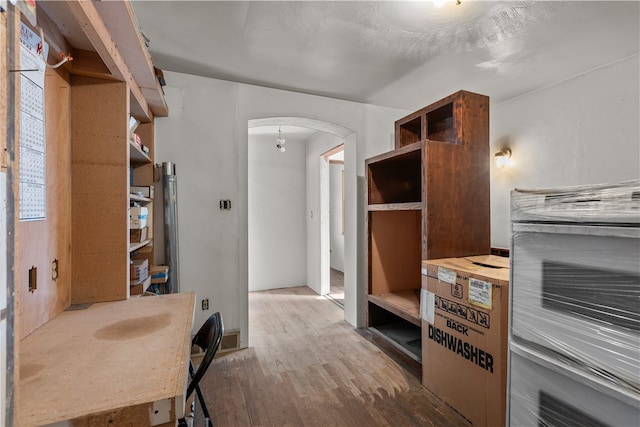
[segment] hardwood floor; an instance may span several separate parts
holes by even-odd
[[[344,273],[338,270],[331,268],[330,271],[330,292],[327,296],[331,299],[342,308],[344,308]]]
[[[215,426],[323,426],[468,426],[461,418],[421,385],[419,379],[405,371],[342,319],[343,311],[330,301],[303,287],[250,293],[250,348],[217,357],[201,383]],[[197,412],[196,425],[201,425],[201,413]]]

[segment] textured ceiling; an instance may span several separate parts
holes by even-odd
[[[295,1],[291,2],[147,1],[136,0],[133,4],[141,29],[151,41],[150,50],[157,67],[167,70],[411,110],[416,109],[460,89],[471,90],[489,95],[494,103],[502,101],[638,53],[640,42],[640,3],[636,1],[619,2],[533,1],[483,1],[463,0],[458,7],[452,2],[438,9],[432,1]]]

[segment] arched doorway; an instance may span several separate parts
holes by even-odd
[[[355,132],[342,126],[324,121],[306,118],[305,117],[272,117],[248,120],[248,129],[254,132],[256,128],[268,127],[275,128],[296,126],[311,129],[317,132],[315,137],[310,138],[307,153],[307,207],[306,211],[307,221],[307,285],[320,295],[328,294],[330,290],[330,232],[329,209],[329,162],[325,155],[328,150],[338,145],[355,144]],[[345,269],[344,281],[345,305],[351,304],[352,308],[355,312],[357,279],[355,264],[356,231],[352,229],[350,247],[354,253],[351,258],[345,257],[354,263],[353,269]],[[344,211],[345,219],[345,224],[351,223],[355,229],[356,220],[356,213],[354,209]],[[345,169],[355,170],[355,160],[345,159]],[[249,264],[249,290],[253,281],[251,276],[252,266]],[[250,264],[253,251],[249,249]],[[347,221],[349,214],[351,218]]]

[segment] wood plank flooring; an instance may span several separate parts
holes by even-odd
[[[344,309],[344,273],[338,270],[331,268],[330,271],[330,292],[327,296],[330,298],[340,306]]]
[[[236,426],[319,426],[467,426],[463,420],[420,384],[420,380],[404,370],[342,319],[343,311],[330,301],[305,287],[249,293],[250,347],[240,351],[223,355],[215,359],[201,383],[212,417],[213,424],[218,427]],[[197,409],[195,425],[201,425],[201,413]]]

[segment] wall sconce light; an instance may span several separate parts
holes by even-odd
[[[495,153],[494,158],[496,165],[498,168],[502,168],[507,167],[511,165],[511,157],[512,153],[510,149],[508,148],[504,148],[499,151]]]
[[[278,134],[278,138],[276,140],[276,149],[282,153],[286,151],[286,149],[284,146],[284,145],[286,141],[282,136],[281,131],[281,127],[279,126]]]

